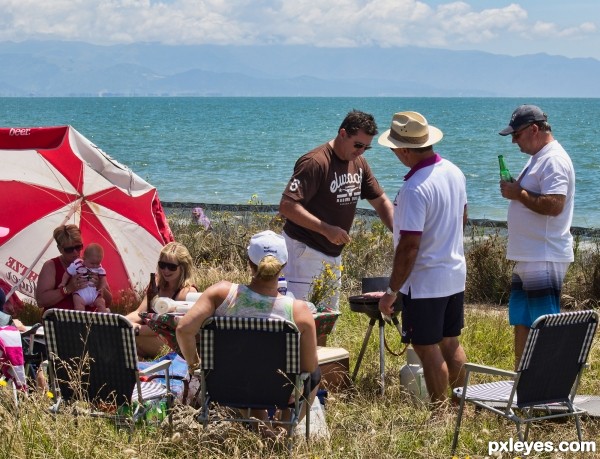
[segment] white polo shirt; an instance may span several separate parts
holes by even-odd
[[[463,244],[463,221],[464,209],[467,201],[465,176],[456,165],[436,154],[435,157],[422,161],[405,176],[405,181],[394,200],[394,246],[396,247],[402,233],[421,233],[421,243],[414,267],[400,291],[406,295],[410,289],[412,298],[436,298],[449,296],[464,291],[466,280],[466,267]]]
[[[507,259],[518,261],[572,262],[574,258],[573,247],[573,240],[570,230],[573,212],[575,189],[575,174],[571,159],[560,144],[555,139],[530,158],[520,175],[521,179],[521,187],[531,192],[544,195],[551,194],[562,195],[566,197],[563,211],[557,216],[542,215],[529,209],[517,200],[511,200],[508,207],[508,236]]]

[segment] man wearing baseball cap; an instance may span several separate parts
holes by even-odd
[[[388,288],[378,304],[382,314],[391,315],[397,294],[402,297],[402,342],[411,344],[422,362],[427,389],[433,404],[447,399],[449,385],[453,388],[464,385],[466,355],[458,339],[464,324],[464,293],[466,281],[466,265],[463,246],[463,228],[467,218],[466,178],[458,167],[435,152],[432,147],[443,138],[442,130],[428,124],[424,116],[416,112],[408,111],[394,114],[390,128],[379,137],[378,143],[391,149],[396,156],[410,170],[404,177],[404,182],[393,202],[394,208],[393,231],[395,254]]]
[[[519,147],[520,151],[531,156],[516,180],[512,182],[500,181],[500,189],[502,196],[510,201],[507,216],[508,236],[507,259],[516,261],[513,272],[509,302],[509,323],[515,327],[515,367],[519,364],[531,324],[541,315],[560,312],[560,294],[567,269],[574,259],[573,240],[570,230],[572,220],[575,189],[575,173],[570,157],[563,148],[553,137],[547,115],[536,105],[521,105],[514,110],[508,126],[498,133],[503,136],[511,135],[513,143]]]
[[[200,359],[197,350],[196,336],[202,324],[210,316],[228,316],[284,319],[293,322],[300,332],[300,371],[311,373],[311,392],[309,400],[314,400],[321,376],[318,364],[316,328],[314,318],[305,301],[278,293],[278,277],[289,258],[284,237],[269,230],[252,235],[247,250],[250,270],[252,276],[249,285],[244,285],[225,281],[221,281],[207,288],[188,312],[179,320],[176,331],[177,340],[191,373],[199,367]],[[272,434],[269,422],[266,416],[266,410],[253,410],[253,416],[265,421],[266,430],[260,431],[267,436]]]

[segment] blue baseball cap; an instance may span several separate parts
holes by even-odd
[[[534,105],[530,105],[524,104],[515,109],[511,117],[508,127],[499,132],[500,135],[505,136],[518,131],[527,125],[540,121],[547,121],[547,115],[538,107]]]

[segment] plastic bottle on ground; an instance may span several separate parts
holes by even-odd
[[[429,396],[426,385],[421,362],[413,348],[409,346],[407,350],[407,362],[400,370],[400,381],[403,387],[410,393],[420,400],[427,401],[429,400]]]

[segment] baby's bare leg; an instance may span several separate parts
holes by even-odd
[[[75,293],[74,292],[72,296],[73,298],[74,309],[77,310],[84,311],[85,309],[85,303],[83,299],[79,294]]]
[[[97,312],[110,312],[110,309],[106,307],[106,304],[104,299],[101,295],[99,296],[98,296],[94,302],[94,306],[95,306]]]

